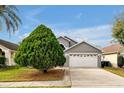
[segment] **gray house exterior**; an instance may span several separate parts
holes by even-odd
[[[62,36],[58,38],[59,43],[63,45],[64,47],[65,45],[65,49],[64,52],[66,57],[66,61],[65,66],[76,67],[101,67],[101,63],[100,65],[101,59],[101,53],[102,53],[100,49],[99,49],[84,41],[79,43],[73,40],[66,36],[62,37]]]

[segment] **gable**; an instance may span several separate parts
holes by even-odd
[[[73,40],[66,36],[63,37],[61,36],[57,38],[60,44],[61,44],[66,48],[68,48],[76,44],[77,44],[77,42]]]
[[[85,42],[82,42],[78,44],[73,46],[74,47],[68,48],[70,49],[65,50],[65,53],[101,53],[101,50],[100,50],[89,44]]]
[[[59,37],[58,40],[60,44],[64,45],[64,47],[68,48],[69,46],[69,41],[66,39],[62,37]]]

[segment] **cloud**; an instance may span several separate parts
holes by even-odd
[[[19,39],[23,40],[24,38],[28,37],[30,33],[24,33],[23,35],[19,36]]]
[[[67,29],[62,30],[64,29],[61,28],[57,29],[58,28],[52,29],[57,37],[60,36],[67,36],[75,40],[75,41],[82,42],[80,41],[85,41],[89,43],[97,46],[101,46],[101,47],[109,45],[111,43],[110,41],[112,40],[111,31],[112,25],[108,25],[110,24],[106,25],[102,25],[94,27],[84,28]],[[23,40],[25,37],[29,36],[30,33],[24,33],[23,35],[19,36],[19,39]]]
[[[76,18],[79,19],[82,17],[83,13],[80,13],[76,15]]]
[[[112,25],[108,25],[110,24],[106,25],[102,25],[94,27],[87,28],[83,28],[71,29],[63,31],[64,30],[59,30],[57,31],[56,29],[55,33],[57,36],[64,35],[68,36],[73,39],[79,42],[84,41],[86,41],[93,44],[101,46],[104,46],[109,44],[112,38],[111,35],[112,34],[111,31]]]
[[[32,9],[31,11],[27,12],[26,17],[25,15],[25,19],[29,21],[34,24],[35,23],[39,23],[40,22],[37,17],[38,17],[42,14],[40,13],[44,13],[42,12],[47,8],[43,6],[40,6],[40,7]],[[28,21],[28,23],[29,23],[29,22]]]

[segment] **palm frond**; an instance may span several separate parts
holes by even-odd
[[[10,32],[14,32],[13,33],[18,30],[19,25],[22,24],[21,20],[16,14],[16,13],[18,10],[15,6],[9,5],[0,5],[0,17],[2,17],[5,22],[6,28],[7,26],[7,31],[8,31],[10,35],[12,33]],[[12,30],[12,31],[11,31],[11,30]]]

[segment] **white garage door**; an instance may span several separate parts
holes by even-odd
[[[98,59],[98,55],[96,54],[70,54],[69,57],[69,63],[70,67],[99,67],[97,65]]]

